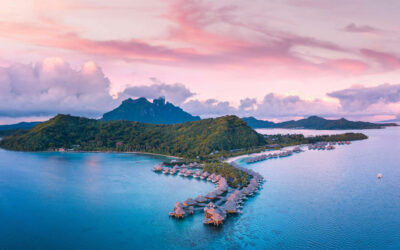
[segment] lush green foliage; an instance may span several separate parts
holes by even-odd
[[[236,188],[240,186],[241,187],[247,186],[249,184],[249,180],[250,176],[247,173],[236,168],[227,163],[207,163],[203,169],[203,171],[208,171],[206,172],[218,174],[222,176],[226,179],[229,186]]]
[[[302,134],[291,134],[281,135],[283,134],[269,135],[265,136],[268,144],[277,144],[281,146],[285,146],[314,143],[323,141],[327,142],[348,141],[361,140],[369,138],[361,133],[345,133],[343,134],[327,135],[323,135],[310,137],[306,137]]]
[[[0,130],[0,137],[10,136],[11,135],[23,132],[23,131],[27,131],[24,129],[11,129],[9,130]]]
[[[388,126],[397,126],[397,124],[392,123],[380,124],[367,122],[355,121],[350,121],[343,118],[336,120],[329,120],[316,116],[312,116],[305,119],[294,121],[289,121],[278,123],[269,122],[269,121],[258,120],[253,117],[247,117],[242,119],[247,122],[250,127],[255,128],[303,128],[307,129],[328,130],[333,130],[356,129],[377,129],[382,128]]]
[[[121,105],[115,109],[109,112],[104,114],[102,120],[110,121],[111,120],[121,120],[134,121],[146,123],[157,124],[171,124],[184,123],[184,122],[200,120],[200,117],[192,115],[184,111],[180,108],[170,103],[166,102],[163,98],[155,99],[151,103],[145,98],[139,98],[134,100],[130,99],[123,101]]]
[[[255,128],[274,128],[274,126],[277,125],[273,122],[264,120],[259,120],[253,117],[243,117],[242,120],[244,120],[250,127]]]
[[[227,151],[239,148],[249,148],[266,144],[263,136],[253,130],[244,122],[236,116],[227,116],[214,119],[206,119],[182,124],[166,125],[159,125],[125,121],[102,121],[66,115],[59,115],[47,121],[38,125],[29,131],[6,137],[0,142],[1,147],[14,150],[33,151],[43,151],[60,148],[70,149],[79,146],[79,150],[86,151],[137,151],[182,156],[188,158],[209,154],[216,151]]]

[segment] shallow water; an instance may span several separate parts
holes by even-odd
[[[391,128],[382,130],[365,130],[370,139],[339,147],[332,151],[309,151],[281,159],[269,160],[247,166],[242,160],[237,160],[241,165],[249,167],[262,174],[267,180],[259,194],[247,202],[241,215],[231,216],[220,229],[202,225],[203,213],[179,221],[169,218],[167,214],[173,207],[174,202],[206,193],[215,188],[212,184],[194,179],[156,174],[151,171],[152,166],[164,160],[165,157],[131,154],[83,153],[26,153],[0,150],[0,248],[22,248],[26,249],[61,248],[133,249],[203,248],[305,249],[400,249],[400,129]],[[377,173],[383,173],[383,180],[376,179]],[[309,132],[325,134],[322,130]]]

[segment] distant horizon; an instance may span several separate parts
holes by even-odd
[[[270,118],[262,118],[251,115],[245,116],[240,116],[236,114],[231,114],[227,113],[222,115],[214,116],[200,116],[201,119],[215,118],[223,116],[232,115],[238,116],[240,118],[252,117],[258,120],[267,121],[276,123],[293,120],[298,121],[296,120],[306,119],[314,116],[322,118],[329,120],[334,120],[345,119],[351,121],[356,121],[369,122],[371,121],[349,119],[345,117],[331,117],[320,115],[312,115],[312,114],[301,117],[296,117],[284,119]],[[32,120],[28,119],[20,118],[15,122],[3,123],[0,122],[0,126],[5,125],[12,125],[25,122],[31,123],[32,122],[44,122],[60,114],[64,115],[68,115],[77,116],[93,119],[101,119],[102,115],[94,117],[92,116],[79,115],[68,113],[57,113],[57,114],[40,119],[41,118],[32,118]],[[164,96],[162,96],[155,98],[151,98],[141,97],[135,98],[129,97],[123,100],[117,105],[109,110],[105,111],[104,113],[108,112],[120,106],[123,101],[130,99],[135,100],[143,98],[150,102],[154,102],[154,99],[158,99],[163,98],[166,103],[170,103]],[[400,120],[392,120],[375,121],[375,123],[398,123]],[[172,103],[174,106],[180,107],[179,106]],[[187,110],[182,109],[185,111]]]
[[[40,0],[27,3],[23,0],[3,2],[0,20],[1,53],[0,60],[0,124],[44,118],[63,113],[94,117],[100,115],[128,97],[154,98],[163,95],[172,103],[195,115],[213,117],[229,114],[279,120],[295,119],[312,115],[368,121],[400,120],[400,50],[398,43],[400,18],[397,12],[400,2],[392,0],[382,2],[366,1],[353,0],[349,1],[338,0],[333,9],[330,1],[289,0],[281,1],[257,1],[250,4],[244,1],[188,1],[176,0],[122,1],[62,0],[58,1]]]

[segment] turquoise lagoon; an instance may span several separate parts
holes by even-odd
[[[194,179],[156,174],[151,171],[152,166],[166,159],[165,157],[139,154],[95,153],[25,153],[0,150],[0,249],[182,249],[186,248],[201,249],[207,248],[214,249],[400,249],[400,129],[389,128],[381,130],[363,130],[371,138],[340,147],[332,151],[308,151],[282,159],[276,159],[248,165],[241,158],[237,162],[262,174],[267,180],[259,194],[248,201],[240,215],[230,216],[224,225],[218,228],[202,225],[203,214],[199,213],[184,220],[169,219],[168,214],[175,202],[206,193],[214,188],[213,184]],[[264,133],[298,133],[315,134],[338,133],[342,131],[259,130]],[[383,173],[383,180],[375,178],[378,173]]]

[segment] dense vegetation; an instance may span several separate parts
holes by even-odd
[[[320,142],[324,141],[325,142],[350,141],[368,139],[368,137],[361,133],[343,133],[345,134],[326,135],[314,136],[310,137],[306,137],[302,134],[288,134],[284,135],[280,134],[270,135],[266,135],[265,138],[268,144],[271,145],[277,144],[280,147],[295,145],[306,144]]]
[[[336,120],[329,120],[316,116],[312,116],[305,119],[294,121],[293,120],[279,123],[276,123],[268,121],[258,120],[253,117],[247,117],[242,119],[247,122],[250,127],[255,128],[303,128],[307,129],[328,130],[333,130],[356,129],[376,129],[383,128],[387,126],[398,126],[394,123],[375,123],[356,121],[350,121],[343,118]]]
[[[26,129],[11,129],[9,130],[0,130],[0,137],[3,137],[15,134],[20,133],[24,131],[26,131]]]
[[[275,124],[276,125],[274,122],[263,120],[259,120],[253,117],[243,117],[242,120],[244,120],[250,127],[255,129],[256,128],[274,128]]]
[[[181,156],[189,158],[205,155],[218,151],[227,151],[240,148],[250,148],[265,145],[264,137],[253,130],[244,122],[236,116],[226,116],[214,119],[206,119],[182,124],[166,125],[159,125],[125,121],[101,121],[67,115],[59,115],[46,122],[40,124],[28,131],[5,137],[0,143],[0,147],[8,149],[26,151],[43,151],[61,148],[69,149],[74,148],[83,151],[137,151]]]
[[[102,120],[110,121],[111,120],[121,120],[134,121],[146,123],[157,124],[174,124],[200,120],[200,117],[192,115],[184,111],[179,107],[175,106],[169,102],[165,102],[165,98],[154,99],[153,102],[149,102],[146,98],[139,98],[134,100],[130,99],[123,101],[121,105],[115,109],[109,112],[104,114]]]
[[[227,163],[217,163],[213,164],[209,163],[204,166],[203,171],[208,171],[206,172],[218,174],[222,176],[226,179],[229,186],[236,188],[240,186],[241,187],[247,186],[249,184],[249,180],[250,176],[247,173],[236,168]]]

